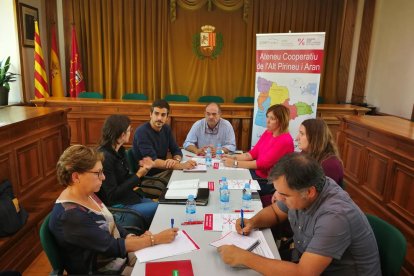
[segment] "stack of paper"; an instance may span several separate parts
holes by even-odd
[[[168,189],[165,195],[165,199],[187,199],[189,195],[193,195],[195,199],[196,198],[197,198],[199,182],[199,179],[192,179],[188,180],[173,181],[168,185]]]
[[[230,231],[232,232],[229,232],[218,240],[211,243],[209,244],[215,247],[219,247],[223,245],[234,245],[245,250],[251,251],[252,250],[260,243],[259,239],[255,237],[241,235],[236,232]]]

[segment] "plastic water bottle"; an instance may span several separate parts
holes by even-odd
[[[242,209],[246,209],[247,210],[251,208],[251,204],[252,196],[251,188],[249,183],[246,183],[243,190],[242,197]]]
[[[210,146],[209,148],[208,146],[207,151],[205,155],[205,163],[207,168],[210,168],[212,165],[212,156]]]
[[[222,181],[222,186],[220,190],[220,203],[221,211],[228,211],[230,207],[230,192],[228,188],[227,180],[223,181],[225,182]]]
[[[193,195],[189,195],[187,200],[186,203],[186,219],[188,222],[195,221],[196,219],[196,202]]]
[[[218,143],[216,149],[216,158],[220,160],[221,160],[221,158],[224,152],[220,143]]]

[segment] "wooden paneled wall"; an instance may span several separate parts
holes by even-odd
[[[338,142],[345,169],[345,182],[347,190],[363,211],[379,216],[399,228],[408,241],[408,250],[404,267],[406,275],[414,273],[414,253],[413,249],[414,239],[414,186],[414,123],[400,118],[388,116],[350,116],[343,118],[338,135]]]
[[[96,146],[100,138],[102,125],[107,116],[114,114],[124,114],[129,116],[132,121],[132,127],[135,129],[142,124],[149,120],[151,102],[145,101],[100,100],[92,99],[56,98],[52,98],[31,101],[38,106],[70,108],[71,110],[68,115],[68,121],[71,127],[72,136],[71,141],[72,144],[84,144],[90,146]],[[237,148],[246,151],[250,149],[251,132],[252,128],[253,108],[253,104],[241,104],[226,103],[221,104],[222,112],[222,117],[230,121],[234,129],[236,138]],[[181,147],[193,123],[205,116],[205,104],[193,102],[187,103],[174,103],[170,102],[171,109],[169,120],[174,136],[179,146]],[[369,109],[357,106],[349,105],[319,104],[317,111],[317,116],[323,118],[331,128],[335,138],[339,123],[337,116],[350,115],[362,115],[369,111]]]
[[[12,183],[15,196],[17,197],[21,206],[26,209],[29,214],[28,220],[24,227],[12,236],[0,239],[0,270],[16,270],[22,272],[38,255],[42,250],[39,238],[39,230],[42,220],[50,211],[62,188],[56,181],[56,164],[62,152],[69,144],[70,137],[69,127],[67,123],[67,110],[55,108],[44,108],[13,106],[0,108],[0,120],[2,124],[0,128],[0,183],[7,179]]]

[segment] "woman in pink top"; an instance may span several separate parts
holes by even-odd
[[[282,157],[286,154],[294,151],[293,139],[288,131],[290,118],[290,111],[285,105],[277,104],[272,106],[267,110],[266,115],[267,130],[265,130],[254,148],[247,153],[239,155],[223,155],[223,161],[224,165],[230,167],[237,167],[250,169],[253,179],[261,179],[267,179],[270,170],[278,161]],[[273,193],[273,185],[261,185],[261,195]],[[263,182],[267,184],[266,180]]]

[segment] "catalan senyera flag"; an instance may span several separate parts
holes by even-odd
[[[43,56],[40,37],[39,32],[38,23],[39,22],[35,21],[35,45],[34,60],[35,64],[34,75],[34,89],[35,99],[45,98],[49,97],[48,89],[47,78]]]
[[[51,53],[50,58],[51,56],[50,67],[51,91],[51,95],[55,97],[64,97],[63,83],[62,80],[61,69],[59,59],[59,54],[57,45],[56,40],[56,29],[55,25],[52,26],[51,35]]]
[[[76,33],[75,26],[73,26],[72,29],[72,48],[71,52],[70,69],[70,96],[73,97],[77,97],[80,92],[84,92],[85,90],[85,84],[83,76],[81,63],[80,60],[77,46]]]

